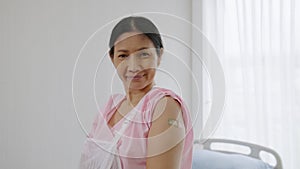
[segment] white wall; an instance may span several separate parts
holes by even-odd
[[[46,1],[36,0],[19,1],[13,0],[1,0],[0,5],[0,94],[0,110],[1,114],[0,129],[0,169],[7,169],[54,169],[77,168],[81,148],[85,136],[77,120],[72,101],[72,74],[76,58],[81,48],[90,35],[106,23],[114,19],[137,12],[163,12],[175,15],[190,20],[191,1],[173,0],[165,0],[141,1],[137,0],[125,1],[106,0],[102,1],[66,1],[51,0]],[[79,60],[75,78],[74,93],[78,115],[88,130],[93,117],[97,112],[97,106],[95,105],[92,86],[95,73],[100,58],[107,48],[107,39],[101,42],[101,38],[92,41],[87,46]],[[167,50],[177,54],[184,61],[169,59],[171,55],[167,52],[161,67],[175,74],[183,91],[182,95],[191,107],[191,93],[189,85],[190,79],[188,69],[177,69],[185,63],[190,64],[189,51],[172,39],[165,38]],[[190,42],[190,30],[188,25],[180,25],[178,20],[169,20],[170,16],[148,14],[157,24],[162,33],[177,36],[188,43]],[[110,79],[114,69],[106,59],[98,70],[96,81],[96,90],[97,102],[101,107],[107,99],[109,92],[107,88],[111,85],[106,80]],[[176,89],[173,82],[164,81],[163,74],[157,80],[159,84]],[[109,35],[100,33],[98,37],[104,37]]]

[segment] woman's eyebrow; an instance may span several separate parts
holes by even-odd
[[[149,49],[149,47],[142,47],[134,51],[135,52],[146,49]],[[117,50],[117,52],[128,52],[129,50],[124,49],[121,49]]]
[[[149,47],[142,47],[137,50],[136,51],[144,50],[145,49],[149,49]]]
[[[116,51],[118,52],[128,52],[128,50],[122,49],[118,50]]]

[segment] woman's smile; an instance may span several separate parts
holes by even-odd
[[[160,57],[157,54],[156,49],[152,41],[145,35],[138,32],[128,32],[121,35],[117,40],[114,47],[114,54],[112,58],[113,63],[120,77],[124,84],[126,89],[135,90],[142,90],[148,86],[153,86],[154,82],[154,78],[157,66],[159,65],[159,61]]]
[[[127,80],[134,81],[138,81],[142,79],[145,75],[145,74],[141,75],[129,75],[125,76]]]

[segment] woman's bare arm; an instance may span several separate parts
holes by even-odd
[[[146,169],[180,169],[180,165],[183,147],[183,139],[185,135],[185,129],[182,117],[181,107],[177,101],[170,97],[165,97],[159,101],[154,111],[153,120],[152,125],[149,132],[147,146],[147,151],[148,156],[146,164]]]

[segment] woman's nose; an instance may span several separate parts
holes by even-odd
[[[137,56],[132,55],[129,57],[128,64],[128,71],[135,73],[139,72],[140,70],[141,72],[141,66],[137,58],[135,57]]]

